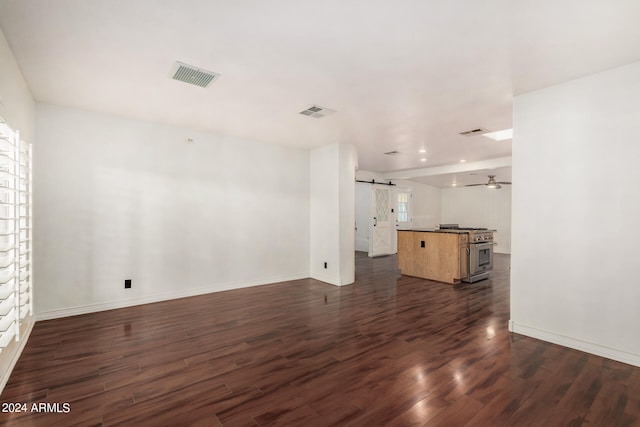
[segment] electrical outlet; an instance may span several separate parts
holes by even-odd
[[[324,269],[327,269],[328,267],[327,262],[324,262]]]
[[[128,289],[132,287],[132,280],[130,279],[125,279],[125,281],[124,285],[125,289]]]

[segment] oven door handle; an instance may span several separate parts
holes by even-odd
[[[472,243],[468,246],[480,249],[494,246],[494,243],[492,242],[484,242],[480,243]]]

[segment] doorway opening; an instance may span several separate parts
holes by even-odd
[[[370,257],[375,257],[395,254],[397,250],[397,239],[396,230],[412,228],[412,198],[411,189],[365,182],[356,182],[355,201],[355,249],[360,255],[364,252]]]

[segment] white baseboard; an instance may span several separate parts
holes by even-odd
[[[321,273],[316,273],[311,275],[311,278],[334,286],[342,286],[340,283],[339,279],[337,279]]]
[[[3,391],[5,386],[8,381],[13,370],[18,360],[22,353],[34,326],[35,320],[28,323],[25,330],[21,332],[21,338],[16,349],[14,354],[12,355],[7,367],[4,371],[0,373],[0,394]]]
[[[512,332],[538,339],[606,358],[635,366],[640,367],[640,354],[636,354],[590,342],[570,337],[539,329],[517,324],[513,320],[509,320],[508,329]]]
[[[263,280],[235,283],[218,284],[214,287],[203,288],[156,294],[121,300],[113,301],[77,306],[45,311],[36,313],[36,321],[40,321],[85,314],[158,302],[175,299],[218,292],[255,286],[259,286],[281,282],[304,279],[309,277],[308,272],[301,273],[274,278],[267,278]]]

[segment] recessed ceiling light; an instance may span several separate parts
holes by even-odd
[[[420,161],[422,162],[426,162],[427,160],[427,158],[421,158]]]
[[[452,187],[456,187],[457,185],[458,184],[454,182],[453,184],[452,182]]]
[[[513,129],[507,129],[503,130],[489,133],[486,133],[481,136],[483,136],[493,139],[497,141],[502,141],[512,139],[513,135]]]
[[[426,149],[423,148],[419,150],[419,153],[426,153]]]
[[[460,162],[460,163],[464,163],[467,161],[465,159],[461,159]]]

